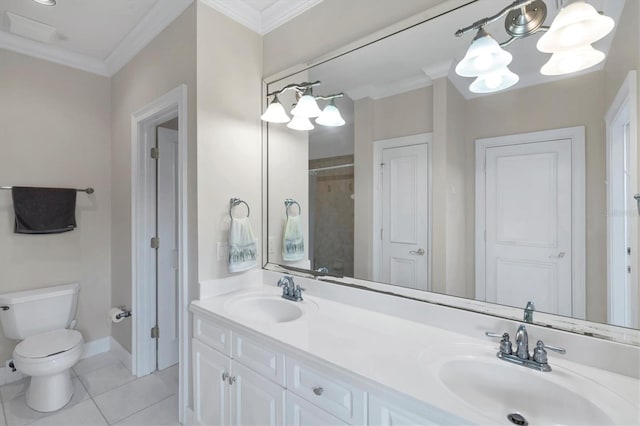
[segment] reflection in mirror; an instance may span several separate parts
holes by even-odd
[[[542,30],[504,44],[514,35],[505,31],[505,17],[455,36],[455,31],[497,12],[494,2],[481,0],[268,85],[269,93],[293,83],[320,81],[313,94],[345,93],[334,101],[346,125],[326,128],[312,120],[313,131],[295,131],[282,124],[268,125],[268,262],[522,308],[532,300],[536,310],[591,321],[638,328],[639,213],[634,195],[640,191],[637,139],[637,104],[639,52],[639,2],[627,0],[591,0],[587,2],[614,22],[613,31],[587,45],[604,54],[602,61],[588,67],[565,60],[568,50],[540,51],[538,44],[561,9],[574,3],[550,1],[525,2],[547,7]],[[517,83],[504,88],[494,75],[456,73],[456,65],[464,58],[477,34],[491,36],[511,58],[507,68],[517,76]],[[289,262],[282,259],[287,197],[301,204],[300,228],[304,245],[303,259]],[[299,96],[289,90],[278,98],[288,114]],[[550,62],[559,63],[563,73],[540,72]],[[492,68],[476,58],[476,65]],[[481,78],[484,90],[475,90]]]

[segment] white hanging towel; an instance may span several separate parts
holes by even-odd
[[[257,245],[248,216],[243,218],[232,218],[229,232],[228,269],[230,273],[242,272],[257,266]]]
[[[300,216],[287,216],[283,238],[283,247],[282,252],[283,260],[288,261],[296,261],[304,259],[304,239]]]

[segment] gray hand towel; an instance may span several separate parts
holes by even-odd
[[[12,187],[12,194],[15,217],[14,233],[31,234],[44,234],[68,232],[76,228],[75,210],[76,206],[76,190],[72,189],[26,187]]]

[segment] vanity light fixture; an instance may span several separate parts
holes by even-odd
[[[312,93],[312,87],[307,87],[303,93],[303,95],[299,98],[296,106],[291,110],[291,114],[295,116],[299,116],[307,118],[318,117],[322,112],[318,106],[317,102],[315,98]]]
[[[314,96],[312,88],[321,84],[320,80],[312,83],[308,82],[290,84],[279,90],[267,94],[267,97],[274,96],[274,97],[261,117],[261,120],[272,123],[288,123],[287,127],[296,130],[311,130],[315,128],[309,119],[317,116],[316,123],[326,126],[343,126],[345,122],[335,104],[334,99],[345,95],[342,93],[326,96]],[[290,90],[295,91],[297,102],[291,112],[294,119],[290,120],[279,100],[278,95]],[[317,100],[322,100],[329,101],[329,104],[322,110],[318,107]]]
[[[268,122],[275,123],[287,123],[291,120],[287,114],[284,108],[280,102],[277,93],[265,112],[262,114],[261,119]]]
[[[345,124],[345,120],[344,120],[335,104],[335,98],[344,96],[343,94],[339,94],[332,97],[328,97],[329,103],[322,111],[321,115],[316,119],[316,123],[326,126],[333,127],[342,126]],[[326,99],[326,97],[322,99]]]
[[[315,128],[311,122],[308,118],[301,115],[294,115],[293,119],[287,124],[287,127],[294,130],[298,130],[303,131],[312,130]]]
[[[469,48],[465,56],[457,65],[455,70],[458,75],[465,77],[475,77],[494,72],[507,66],[512,60],[512,55],[508,52],[502,49],[496,40],[482,27],[480,27]]]
[[[490,93],[503,90],[516,84],[519,80],[519,76],[511,71],[507,66],[494,72],[482,75],[476,78],[476,80],[469,86],[469,90],[474,93]]]
[[[32,0],[35,2],[43,5],[50,6],[55,6],[56,4],[56,0]]]
[[[543,31],[546,32],[537,43],[537,47],[541,52],[554,54],[542,68],[541,73],[545,75],[557,75],[580,71],[595,65],[603,60],[605,55],[593,48],[590,44],[606,36],[613,28],[615,24],[611,18],[601,14],[584,0],[572,0],[562,8],[549,28],[543,25],[547,15],[547,8],[544,0],[516,0],[495,15],[481,19],[466,27],[458,30],[455,34],[458,38],[469,31],[478,30],[477,34],[463,59],[456,65],[456,74],[465,77],[478,77],[470,86],[470,91],[477,93],[487,93],[503,90],[517,83],[520,78],[506,67],[511,61],[511,55],[502,49],[517,40]],[[484,30],[485,26],[500,19],[506,15],[505,30],[510,37],[506,42],[498,43]]]

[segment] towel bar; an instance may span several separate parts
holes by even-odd
[[[94,189],[95,188],[89,187],[88,188],[82,189],[75,189],[75,191],[80,192],[86,192],[87,194],[91,194],[95,192]],[[14,188],[11,186],[0,186],[0,189],[3,190],[11,190]]]
[[[298,208],[298,217],[301,213],[301,207],[299,203],[295,200],[290,198],[288,198],[284,200],[285,207],[285,211],[288,218],[289,216],[289,210],[292,205],[296,205]]]
[[[234,197],[230,199],[229,215],[233,220],[232,211],[233,207],[234,207],[240,204],[244,204],[246,206],[247,210],[247,214],[246,218],[250,216],[250,208],[248,204],[243,200],[239,198]]]

